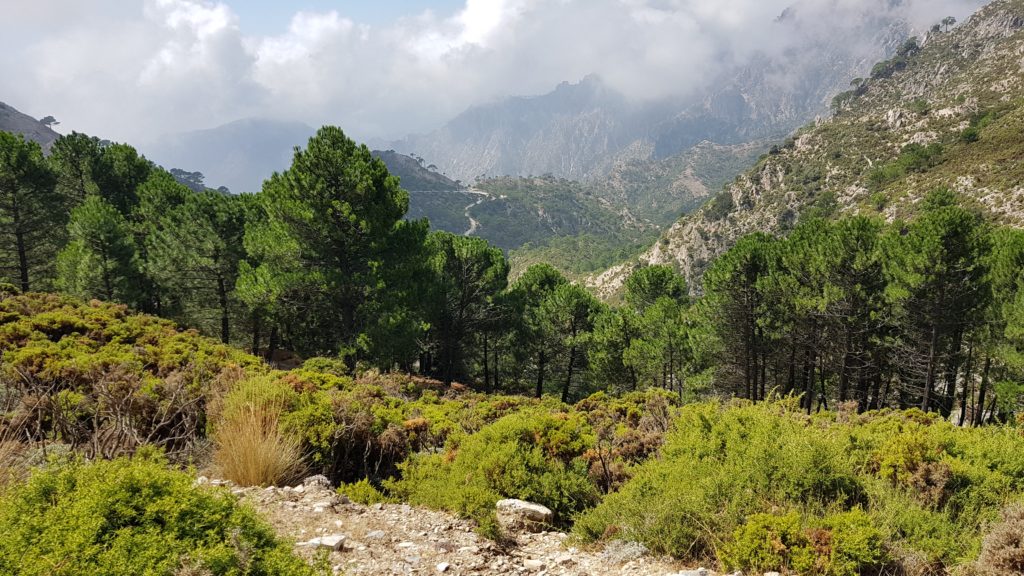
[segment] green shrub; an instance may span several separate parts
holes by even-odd
[[[998,517],[1001,508],[1024,495],[1024,463],[1019,455],[1024,448],[1024,438],[1013,428],[962,429],[920,411],[870,413],[842,419],[826,412],[809,418],[785,402],[772,404],[692,405],[681,408],[659,457],[639,464],[623,487],[577,518],[573,531],[585,541],[616,538],[641,542],[651,550],[696,562],[719,558],[729,566],[759,569],[790,569],[809,574],[848,575],[892,570],[910,573],[940,573],[973,562],[981,548],[981,536]]]
[[[747,570],[762,571],[772,570],[787,571],[799,567],[804,570],[811,561],[810,542],[802,530],[800,515],[794,511],[785,515],[755,514],[748,518],[746,523],[733,532],[732,539],[722,550],[721,561],[727,567]]]
[[[343,495],[353,502],[359,503],[365,505],[370,505],[380,503],[384,503],[393,501],[370,483],[366,478],[355,483],[343,484],[337,489],[338,493]]]
[[[290,545],[277,539],[268,525],[224,491],[194,486],[191,475],[169,470],[161,460],[136,458],[92,463],[71,463],[36,471],[27,482],[16,487],[0,503],[0,573],[24,576],[55,576],[87,574],[106,575],[132,574],[155,575],[173,574],[187,566],[216,576],[227,575],[301,576],[313,574],[313,570],[292,554]]]
[[[554,511],[556,524],[566,526],[575,514],[593,505],[597,499],[597,488],[588,476],[586,463],[580,458],[593,444],[593,438],[585,421],[578,415],[532,411],[523,411],[503,418],[471,435],[452,438],[445,454],[419,454],[400,466],[402,478],[385,484],[391,494],[404,501],[451,511],[476,520],[484,533],[490,536],[498,535],[494,515],[495,502],[503,498],[517,498],[545,505]]]
[[[724,219],[731,212],[734,207],[734,203],[732,195],[729,191],[722,191],[715,196],[712,200],[708,202],[705,214],[708,221],[716,221]]]
[[[855,576],[868,573],[875,573],[889,562],[886,540],[888,536],[876,525],[874,517],[858,508],[826,517],[823,526],[829,537],[830,546],[825,573],[831,576]]]
[[[976,126],[971,126],[962,131],[960,137],[961,141],[965,143],[972,143],[977,142],[980,138],[980,131]]]
[[[20,390],[37,401],[20,404],[11,419],[26,423],[33,442],[59,441],[75,448],[83,448],[100,457],[111,457],[133,452],[143,441],[160,446],[169,454],[186,459],[197,444],[202,444],[206,434],[206,401],[213,393],[250,373],[255,374],[265,370],[259,359],[189,331],[179,331],[173,323],[150,316],[133,314],[124,306],[92,302],[86,304],[65,296],[34,293],[16,295],[0,290],[0,387]]]

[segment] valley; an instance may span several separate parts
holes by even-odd
[[[7,89],[24,109],[51,106],[67,118],[35,118],[0,102],[0,575],[335,576],[342,574],[736,576],[1024,576],[1024,0],[776,0],[725,5],[687,0],[426,3],[422,12],[391,15],[381,6],[296,12],[288,24],[261,7],[229,1],[173,0],[114,17],[100,4],[46,21],[45,36],[28,9],[12,8],[0,36],[47,39],[0,61],[46,62]],[[76,116],[115,131],[143,117],[162,127],[134,145],[72,130]],[[99,79],[77,86],[84,63],[68,54],[101,48],[92,31],[106,29],[118,54],[88,63]],[[110,82],[126,100],[63,96],[104,93]],[[259,15],[287,32],[252,32]],[[28,77],[62,89],[38,91]]]

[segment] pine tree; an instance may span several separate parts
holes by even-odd
[[[215,192],[205,192],[200,194],[191,193],[183,204],[165,213],[146,240],[148,254],[147,271],[155,281],[183,305],[185,323],[197,326],[209,326],[214,318],[222,342],[229,343],[231,338],[231,320],[236,307],[235,289],[239,264],[244,255],[243,240],[245,220],[244,208],[237,197],[226,196]]]
[[[399,188],[397,179],[389,174],[383,162],[372,157],[367,147],[357,145],[336,127],[323,127],[309,141],[306,149],[296,149],[291,167],[283,173],[275,174],[266,182],[260,196],[267,221],[256,223],[247,230],[245,243],[250,256],[262,270],[247,265],[242,272],[247,294],[254,295],[261,291],[248,289],[262,284],[275,301],[277,322],[293,348],[302,355],[334,355],[342,351],[349,355],[355,352],[358,338],[367,320],[364,307],[371,298],[377,282],[376,275],[389,237],[408,208],[408,194]]]
[[[58,285],[64,291],[84,299],[96,298],[136,306],[138,299],[138,288],[141,276],[134,240],[128,223],[116,208],[98,196],[91,196],[72,212],[68,227],[70,242],[58,255]]]
[[[57,191],[72,208],[80,204],[90,195],[99,193],[96,177],[97,171],[101,169],[100,160],[103,154],[103,148],[100,139],[76,132],[57,138],[52,147],[49,160],[57,176]]]
[[[429,293],[432,309],[428,316],[430,327],[429,335],[436,348],[435,360],[430,362],[432,374],[448,383],[466,379],[470,376],[467,364],[468,352],[483,335],[500,312],[498,297],[507,286],[509,266],[502,252],[481,239],[459,236],[444,232],[434,232],[429,236],[430,264],[433,274]]]
[[[704,275],[705,296],[712,321],[724,345],[725,355],[723,366],[726,370],[724,379],[733,394],[755,400],[762,396],[761,392],[765,387],[764,368],[767,361],[768,342],[760,319],[765,312],[766,301],[763,283],[777,268],[777,253],[776,240],[764,234],[756,233],[740,239],[733,248],[718,258]]]
[[[925,411],[937,408],[947,417],[951,412],[956,379],[961,368],[964,337],[978,325],[989,298],[986,264],[990,243],[989,232],[980,215],[962,207],[958,197],[948,190],[938,190],[926,197],[923,213],[910,224],[894,228],[886,240],[886,275],[889,281],[887,293],[897,312],[900,326],[898,343],[903,386],[901,390],[903,404],[916,403]],[[939,386],[944,376],[946,380],[945,386]]]
[[[534,395],[539,398],[543,395],[548,376],[551,371],[552,357],[547,335],[548,328],[541,310],[542,303],[561,286],[568,283],[564,276],[549,264],[536,264],[528,268],[512,287],[510,296],[520,321],[517,329],[515,350],[519,353],[518,362],[532,366],[534,387]]]
[[[53,260],[63,236],[62,230],[66,216],[66,209],[54,189],[55,177],[44,159],[39,145],[7,132],[0,132],[0,278],[19,286],[23,291],[47,289],[53,276]]]
[[[549,349],[562,358],[565,367],[562,375],[561,398],[562,402],[569,402],[576,383],[587,366],[587,340],[594,326],[595,320],[602,310],[602,305],[585,289],[577,285],[565,283],[560,285],[542,301],[539,312],[545,327]]]

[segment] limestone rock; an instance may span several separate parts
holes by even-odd
[[[334,534],[330,535],[318,537],[299,544],[301,546],[307,546],[317,548],[323,548],[336,551],[341,549],[345,541],[346,537],[340,534]]]
[[[541,505],[511,498],[497,502],[496,506],[498,521],[504,528],[512,530],[525,530],[533,532],[540,532],[553,521],[553,511]]]

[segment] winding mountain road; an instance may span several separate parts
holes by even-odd
[[[465,207],[464,212],[465,217],[469,220],[469,227],[467,231],[463,233],[463,236],[473,236],[479,228],[480,224],[470,213],[471,209],[481,204],[485,201],[492,198],[491,194],[486,192],[474,189],[468,189],[467,193],[479,196],[479,198]]]

